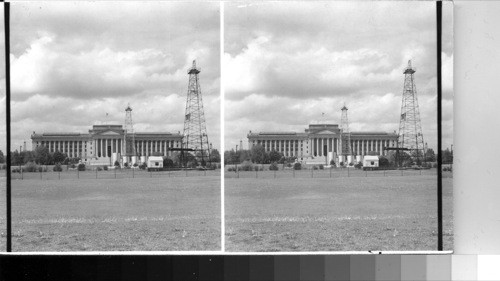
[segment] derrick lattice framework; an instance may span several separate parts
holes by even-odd
[[[421,124],[417,94],[414,75],[416,71],[411,64],[411,60],[409,60],[407,68],[404,71],[405,76],[403,94],[402,99],[400,121],[398,139],[398,147],[401,148],[408,149],[412,158],[416,161],[417,164],[421,163],[424,155],[424,143]]]
[[[210,152],[203,106],[202,95],[199,80],[200,69],[196,67],[196,61],[194,60],[191,67],[188,71],[189,76],[189,80],[186,105],[184,125],[182,147],[184,149],[192,149],[197,160],[201,162],[202,165],[208,161]]]
[[[348,109],[345,105],[340,109],[342,110],[341,119],[341,132],[340,130],[341,136],[340,140],[341,142],[341,155],[344,156],[348,156],[352,155],[351,142],[351,135],[349,130],[348,113]]]
[[[124,143],[123,155],[129,157],[133,156],[137,156],[136,152],[135,143],[135,136],[133,126],[132,113],[132,109],[129,104],[125,110],[126,114],[125,119]]]

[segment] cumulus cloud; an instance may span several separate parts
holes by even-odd
[[[225,34],[223,66],[225,97],[225,142],[227,148],[234,148],[242,139],[245,143],[248,131],[288,130],[301,131],[312,121],[321,118],[322,112],[335,123],[339,123],[342,104],[347,103],[352,130],[386,131],[391,132],[399,129],[399,119],[404,77],[403,71],[410,59],[417,70],[415,76],[424,136],[429,146],[435,148],[437,144],[436,88],[437,74],[435,3],[431,2],[268,2],[249,5],[238,3],[225,3]],[[447,11],[444,25],[443,72],[443,83],[447,109],[451,102],[453,50],[450,44],[451,14]],[[444,146],[452,143],[451,132],[445,136]],[[452,113],[444,114],[447,123],[452,119]]]
[[[25,140],[29,142],[31,132],[57,131],[86,132],[95,124],[109,123],[123,124],[125,117],[124,109],[129,103],[133,109],[134,129],[139,132],[154,131],[182,132],[188,80],[188,70],[195,59],[201,69],[200,82],[203,95],[209,140],[216,147],[220,147],[220,60],[219,3],[136,2],[132,3],[105,2],[35,3],[11,3],[11,64],[12,134],[13,148],[19,147]]]

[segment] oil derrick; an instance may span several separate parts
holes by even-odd
[[[204,167],[210,156],[209,145],[203,106],[202,95],[199,80],[200,69],[196,67],[196,61],[194,60],[191,67],[188,71],[189,76],[189,80],[186,105],[182,146],[182,154],[185,151],[192,151],[200,164]]]
[[[341,129],[340,131],[341,135],[340,139],[341,143],[341,148],[340,155],[341,153],[343,159],[347,161],[351,161],[352,154],[351,143],[351,135],[349,129],[348,114],[348,109],[345,105],[340,109],[342,110],[341,119]]]
[[[137,156],[136,152],[135,141],[135,136],[133,128],[132,113],[132,109],[129,104],[125,110],[126,113],[125,122],[124,143],[123,148],[123,155],[124,163],[128,163],[129,161],[136,162],[131,159],[136,156]]]
[[[398,138],[398,148],[401,150],[408,150],[412,159],[417,165],[421,165],[424,155],[424,143],[421,125],[417,95],[414,77],[415,70],[411,65],[411,60],[409,60],[407,68],[404,71],[405,76],[404,85],[401,108],[400,122]],[[400,154],[398,158],[400,166],[401,164],[402,158]],[[398,151],[398,153],[405,153]]]

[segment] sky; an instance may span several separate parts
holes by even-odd
[[[302,132],[313,121],[327,121],[340,124],[341,108],[346,103],[351,131],[398,131],[404,79],[403,71],[410,59],[416,71],[415,76],[424,140],[430,148],[437,149],[437,89],[436,18],[434,2],[419,1],[405,2],[309,2],[290,2],[224,3],[224,47],[223,68],[225,104],[225,150],[233,148],[243,139],[243,148],[248,149],[247,132],[274,131],[291,131]],[[445,4],[443,15],[443,44],[442,48],[443,94],[442,104],[443,112],[443,149],[453,144],[453,86],[452,77],[453,67],[452,6]]]
[[[31,145],[30,136],[32,132],[76,132],[87,133],[93,124],[124,124],[127,103],[133,108],[132,115],[135,132],[165,132],[182,133],[188,84],[188,71],[194,59],[201,70],[199,75],[209,139],[215,149],[220,147],[220,26],[219,3],[127,2],[58,2],[54,3],[14,2],[11,6],[11,115],[12,150],[17,149],[26,141],[29,149]]]

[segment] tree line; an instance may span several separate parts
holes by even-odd
[[[249,150],[239,150],[235,151],[234,149],[224,151],[224,164],[240,164],[246,161],[250,161],[255,164],[288,163],[293,163],[298,158],[294,157],[285,157],[283,153],[274,150],[270,151],[266,151],[264,147],[260,145],[255,145]],[[417,157],[416,153],[400,152],[398,156],[394,151],[389,151],[386,156],[380,156],[380,166],[397,166],[397,157],[398,157],[403,166],[420,165],[424,163],[429,163],[436,162],[437,156],[432,148],[428,148],[424,155],[419,155],[418,160],[416,162]],[[444,164],[453,163],[453,152],[448,149],[442,150],[442,159]],[[378,152],[368,152],[367,155],[378,155]],[[354,165],[358,163],[341,163],[341,165]],[[330,165],[335,165],[335,161],[333,159]]]
[[[71,158],[65,153],[59,152],[61,151],[49,152],[48,148],[44,146],[38,146],[34,151],[20,151],[16,150],[11,153],[11,166],[16,166],[25,165],[29,163],[35,163],[39,165],[51,165],[60,164],[65,165],[78,164],[82,159],[78,157]],[[164,157],[164,163],[171,167],[177,165],[181,165],[181,154],[176,152],[170,157]],[[184,160],[188,165],[193,166],[204,164],[199,162],[193,154],[189,153],[185,153]],[[206,160],[211,163],[220,163],[221,160],[220,155],[216,148],[211,151],[210,158]],[[4,154],[0,149],[0,163],[6,163],[6,158]],[[162,156],[160,153],[158,156]]]

